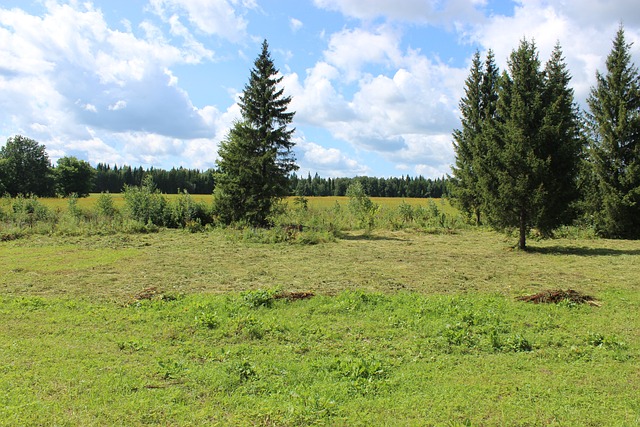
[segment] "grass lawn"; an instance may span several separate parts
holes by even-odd
[[[481,230],[463,230],[453,234],[377,231],[369,237],[350,232],[337,242],[313,245],[247,243],[229,231],[215,230],[203,234],[166,229],[154,234],[66,237],[32,236],[0,244],[0,425],[347,425],[486,425],[631,426],[640,424],[640,280],[640,241],[568,240],[529,241],[531,252],[514,251],[503,235]],[[600,307],[567,303],[538,305],[516,301],[516,296],[559,288],[574,289],[597,298]],[[312,292],[312,298],[291,301],[273,297],[277,292]]]

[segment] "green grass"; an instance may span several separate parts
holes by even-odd
[[[626,241],[562,239],[530,242],[531,252],[513,251],[511,239],[483,230],[461,230],[453,234],[400,231],[348,232],[338,241],[316,245],[250,243],[228,229],[193,234],[176,230],[164,230],[153,234],[93,236],[29,236],[0,245],[0,425],[349,425],[510,425],[596,425],[631,426],[640,424],[639,318],[640,300],[640,242]],[[516,296],[556,288],[572,288],[596,297],[602,307],[569,304],[535,305],[516,301]],[[272,298],[275,291],[313,291],[316,297],[292,302]],[[152,300],[136,300],[137,293],[152,286],[159,292]]]

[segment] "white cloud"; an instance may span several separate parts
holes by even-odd
[[[327,129],[333,137],[349,144],[357,150],[376,153],[400,168],[418,173],[430,170],[432,175],[440,176],[449,172],[449,166],[453,161],[451,131],[459,125],[457,107],[467,72],[430,59],[416,51],[401,51],[398,36],[391,31],[368,32],[359,29],[352,31],[343,31],[331,37],[323,60],[308,70],[303,82],[297,74],[286,75],[283,84],[293,98],[291,109],[297,112],[295,120]],[[352,76],[345,81],[357,80],[352,97],[345,98],[346,90],[341,86],[345,73]],[[388,71],[383,74],[372,75],[368,70],[380,64]],[[365,48],[372,40],[374,48],[367,52]],[[322,155],[331,158],[332,153],[326,152]]]
[[[295,18],[290,18],[290,27],[291,29],[294,33],[300,30],[303,26],[303,22]]]
[[[297,160],[300,166],[299,175],[303,176],[309,173],[313,174],[317,173],[324,177],[339,177],[363,175],[367,175],[371,174],[371,170],[365,165],[360,163],[356,160],[351,158],[337,148],[326,148],[316,143],[307,141],[303,134],[295,138],[296,146],[295,151],[300,154]]]
[[[486,4],[486,0],[450,0],[445,2],[420,0],[377,0],[373,1],[351,0],[314,0],[314,4],[320,8],[337,11],[347,16],[365,20],[369,20],[381,17],[393,20],[437,24],[449,24],[460,20],[465,22],[479,20],[482,14],[477,9]]]
[[[390,67],[396,66],[402,61],[402,55],[399,48],[400,35],[388,27],[380,27],[373,32],[362,29],[344,30],[334,34],[330,38],[328,48],[324,53],[326,62],[336,67],[340,70],[347,81],[352,81],[362,76],[363,66],[374,64]]]
[[[625,34],[629,42],[640,41],[640,12],[635,1],[604,2],[599,0],[570,0],[563,2],[556,1],[522,0],[515,7],[513,16],[496,15],[491,17],[481,24],[474,26],[466,36],[472,41],[494,50],[499,66],[505,70],[508,57],[522,39],[534,40],[540,53],[540,59],[543,64],[548,60],[556,42],[560,42],[570,71],[573,78],[571,84],[575,91],[577,100],[583,104],[594,82],[596,70],[605,71],[605,59],[612,47],[612,42],[620,22],[629,22],[635,25],[625,25]],[[640,56],[640,47],[636,42],[632,48],[632,53],[636,62]]]
[[[127,102],[123,100],[118,100],[117,102],[111,105],[109,105],[108,109],[111,111],[117,111],[126,108],[127,104]]]
[[[167,21],[176,14],[186,15],[187,19],[199,30],[207,34],[216,35],[234,42],[242,40],[246,35],[247,22],[243,15],[244,11],[258,7],[254,1],[242,1],[240,5],[237,0],[149,0],[150,10]]]
[[[172,45],[157,27],[148,22],[142,22],[143,37],[110,28],[101,12],[88,3],[63,3],[47,1],[43,16],[31,15],[19,9],[0,9],[0,108],[4,113],[0,119],[0,128],[3,132],[24,133],[45,144],[52,158],[70,152],[95,162],[142,162],[152,166],[154,161],[162,162],[182,151],[192,150],[192,144],[184,141],[198,140],[203,144],[206,139],[222,132],[220,122],[207,122],[203,110],[195,108],[169,67],[180,64],[191,64],[211,59],[212,53],[193,41],[176,20],[172,28],[173,33],[185,41],[181,46]],[[198,159],[210,159],[210,157],[199,155]],[[209,111],[216,107],[204,107]]]

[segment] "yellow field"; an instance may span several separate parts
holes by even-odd
[[[438,205],[438,208],[450,213],[455,210],[446,199],[410,198],[396,198],[372,197],[371,200],[375,203],[385,207],[394,208],[404,202],[413,206],[427,206],[431,200]],[[307,197],[309,207],[322,208],[330,207],[334,206],[336,202],[343,206],[347,205],[349,199],[345,196],[337,197],[331,195],[326,197]],[[67,209],[68,203],[68,199],[62,198],[41,198],[40,201],[51,209],[58,210],[63,210]],[[78,199],[78,206],[83,209],[91,209],[94,207],[99,195],[94,193],[88,197]],[[124,195],[121,193],[117,194],[110,194],[116,207],[120,208],[124,206]],[[213,195],[190,195],[195,201],[207,203],[212,203]],[[179,196],[172,194],[170,195],[165,195],[169,201]],[[291,203],[296,197],[290,197],[286,199]]]

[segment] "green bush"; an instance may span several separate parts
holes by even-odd
[[[167,199],[156,188],[151,174],[144,177],[141,187],[131,186],[125,186],[124,193],[124,198],[128,214],[130,218],[143,224],[151,224],[155,226],[163,226],[167,223],[166,216]]]

